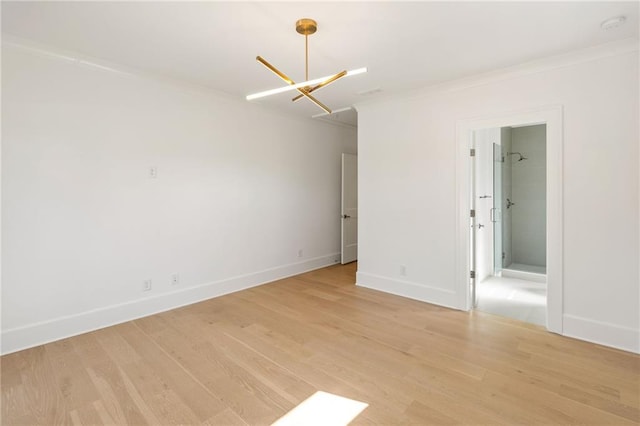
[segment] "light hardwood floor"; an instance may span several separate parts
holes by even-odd
[[[451,310],[358,287],[354,284],[356,264],[334,266],[153,316],[1,357],[2,424],[211,424],[270,424],[319,389],[370,404],[352,423],[356,424],[561,424],[635,425],[639,424],[640,356],[554,335],[537,326],[476,311],[469,313]]]

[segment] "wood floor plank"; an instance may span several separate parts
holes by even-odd
[[[45,351],[51,365],[57,385],[64,399],[67,410],[75,410],[86,405],[91,403],[99,398],[99,394],[92,385],[91,379],[83,365],[82,361],[76,352],[73,343],[71,339],[66,339],[49,344],[45,346]]]
[[[212,417],[203,422],[203,426],[217,426],[221,425],[230,426],[249,426],[239,415],[230,409],[228,408],[223,411]]]
[[[123,419],[119,419],[119,422],[111,416],[107,409],[104,405],[102,400],[96,400],[93,404],[102,424],[107,425],[125,424]]]
[[[241,367],[247,371],[291,404],[291,409],[301,400],[312,394],[315,390],[313,386],[290,372],[287,368],[272,361],[233,335],[219,332],[209,334],[210,342],[220,346],[225,353],[233,357],[234,361]]]
[[[536,411],[544,412],[545,417],[557,424],[575,423],[582,424],[610,424],[631,425],[637,423],[603,411],[593,406],[580,403],[572,399],[563,398],[558,394],[544,390],[534,384],[514,380],[499,373],[490,372],[482,381],[487,385],[500,389],[521,401],[527,401],[527,408],[536,407]],[[519,404],[520,409],[525,404]]]
[[[139,379],[133,381],[137,383],[147,379],[148,375],[154,375],[162,384],[163,388],[174,390],[188,408],[202,421],[212,417],[227,407],[217,396],[213,394],[196,378],[190,375],[177,361],[173,359],[133,323],[128,323],[129,327],[123,330],[123,337],[136,351],[144,361],[139,362],[144,364],[146,368],[137,370]],[[136,372],[135,368],[130,370],[132,376]]]
[[[207,341],[194,342],[189,340],[185,333],[181,333],[172,328],[168,327],[156,333],[157,343],[174,358],[180,360],[181,365],[192,375],[199,378],[209,391],[222,400],[248,423],[254,424],[265,418],[276,419],[290,405],[285,401],[280,400],[231,359]]]
[[[68,422],[68,413],[64,404],[64,400],[55,379],[55,374],[46,356],[46,351],[44,346],[39,346],[30,350],[21,352],[25,365],[21,371],[26,403],[31,409],[29,414],[35,418],[38,424],[46,424],[53,425],[64,424]]]
[[[481,312],[461,312],[354,286],[356,264],[337,265],[137,320],[1,357],[2,424],[18,425],[181,424],[232,425],[269,425],[319,390],[369,404],[353,421],[352,425],[439,424],[572,424],[613,425],[640,424],[640,359],[638,355],[548,333],[541,327]]]
[[[435,410],[431,407],[425,405],[418,401],[413,401],[405,411],[405,413],[408,417],[410,423],[421,424],[455,425],[460,423],[459,421],[452,417],[440,412],[439,410]]]
[[[95,401],[92,402],[75,410],[70,410],[70,417],[72,425],[101,425],[105,424],[102,420],[95,407]]]
[[[30,408],[27,402],[24,387],[25,386],[21,384],[8,386],[3,384],[2,389],[2,409],[0,418],[18,418],[30,415]]]
[[[299,345],[298,343],[288,341],[288,344],[282,345],[278,343],[289,340],[284,336],[279,336],[271,331],[258,327],[248,327],[241,330],[245,333],[242,339],[261,353],[271,359],[277,360],[290,371],[314,386],[316,389],[360,401],[368,401],[371,396],[368,392],[360,389],[354,383],[350,383],[339,374],[333,374],[312,361],[309,356],[296,356],[297,351],[292,350],[290,344]],[[370,406],[358,417],[359,421],[368,424],[376,423],[387,424],[399,424],[401,417],[399,413],[392,414],[384,404]],[[300,402],[304,401],[303,397]]]
[[[106,423],[110,422],[118,424],[146,424],[145,418],[136,405],[131,396],[127,394],[118,366],[108,363],[87,368],[88,373],[94,386],[100,395],[100,400],[93,402],[102,420]]]
[[[23,351],[18,352],[2,356],[1,360],[0,379],[3,388],[5,387],[9,388],[10,387],[22,385],[22,375],[27,366],[24,360]]]

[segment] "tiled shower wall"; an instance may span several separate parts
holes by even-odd
[[[506,156],[505,161],[510,161],[511,175],[511,201],[516,204],[511,206],[507,215],[511,221],[511,262],[515,263],[539,266],[546,266],[546,124],[531,126],[511,128],[511,152],[519,152],[528,159],[518,162],[519,155]]]

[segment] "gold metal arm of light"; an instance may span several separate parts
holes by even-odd
[[[344,70],[331,77],[330,78],[307,90],[306,89],[307,93],[311,93],[328,85],[347,75],[347,71],[345,70]],[[303,97],[303,95],[298,95],[292,99],[293,102],[297,101]]]
[[[264,59],[260,56],[256,56],[256,60],[262,64],[268,69],[274,73],[279,77],[289,84],[293,85],[296,83],[283,73],[281,72]]]
[[[260,56],[256,56],[256,60],[262,64],[271,71],[283,80],[290,85],[295,85],[294,81],[286,75],[280,71]],[[308,91],[302,88],[295,89],[303,96],[307,98],[314,103],[319,107],[329,114],[331,114],[331,110],[325,105],[319,101],[314,97],[310,95]]]

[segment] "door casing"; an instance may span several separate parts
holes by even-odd
[[[547,330],[562,334],[563,310],[563,203],[562,183],[563,111],[561,105],[553,105],[530,110],[511,112],[484,117],[458,121],[456,128],[456,254],[456,291],[459,309],[468,311],[471,307],[470,273],[471,269],[471,240],[469,231],[471,203],[470,196],[472,190],[471,159],[469,152],[473,145],[473,132],[480,129],[540,124],[546,124],[547,148],[547,181],[546,185],[547,199],[546,219],[547,223]]]

